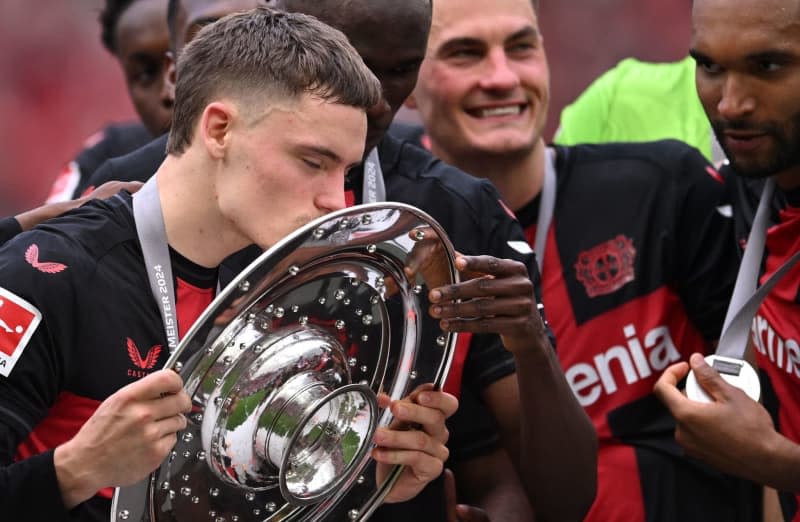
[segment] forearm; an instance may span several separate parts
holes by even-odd
[[[767,448],[765,457],[754,470],[756,476],[748,477],[756,481],[767,485],[779,491],[796,493],[800,491],[800,453],[800,446],[777,432]]]
[[[581,521],[594,500],[597,480],[597,439],[593,426],[582,408],[577,402],[562,372],[555,353],[542,333],[537,345],[515,352],[520,393],[520,419],[521,441],[519,470],[539,520]]]
[[[68,442],[56,448],[53,454],[53,466],[61,497],[65,506],[70,509],[92,497],[104,485],[93,483],[94,474],[86,466],[87,459],[82,458],[76,450]]]
[[[507,454],[504,450],[498,449],[490,454],[451,464],[457,482],[459,502],[482,508],[488,513],[490,520],[499,521],[517,521],[521,522],[535,520],[531,505]]]
[[[44,205],[19,214],[15,217],[23,231],[28,230],[41,223],[47,220],[60,215],[80,205],[82,201],[76,200],[72,200]]]

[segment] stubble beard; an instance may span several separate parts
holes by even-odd
[[[716,121],[712,122],[712,127],[718,141],[735,171],[739,175],[750,178],[766,178],[796,167],[800,166],[800,112],[798,112],[789,120],[787,129],[783,130],[773,124],[766,124],[757,129],[772,137],[774,144],[766,157],[759,157],[751,159],[738,158],[730,152],[726,146],[724,132],[728,130],[749,130],[754,128],[746,122],[740,121],[726,122]]]

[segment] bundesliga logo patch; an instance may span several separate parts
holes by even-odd
[[[0,287],[0,375],[7,378],[26,346],[41,320],[41,314],[37,308],[18,296]]]

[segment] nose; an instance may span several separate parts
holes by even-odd
[[[756,105],[755,99],[745,80],[736,75],[730,74],[722,81],[720,99],[717,105],[718,112],[722,118],[733,121],[746,116],[754,110]]]
[[[481,79],[481,87],[488,90],[509,90],[517,87],[520,83],[520,79],[509,60],[504,48],[493,48],[488,53],[486,59],[486,70]]]
[[[345,173],[343,169],[342,171],[329,175],[318,185],[319,191],[315,199],[315,206],[324,213],[340,210],[346,207],[345,192]]]

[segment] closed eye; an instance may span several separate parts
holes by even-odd
[[[320,163],[309,159],[303,158],[302,161],[309,167],[315,170],[319,170],[323,167]]]

